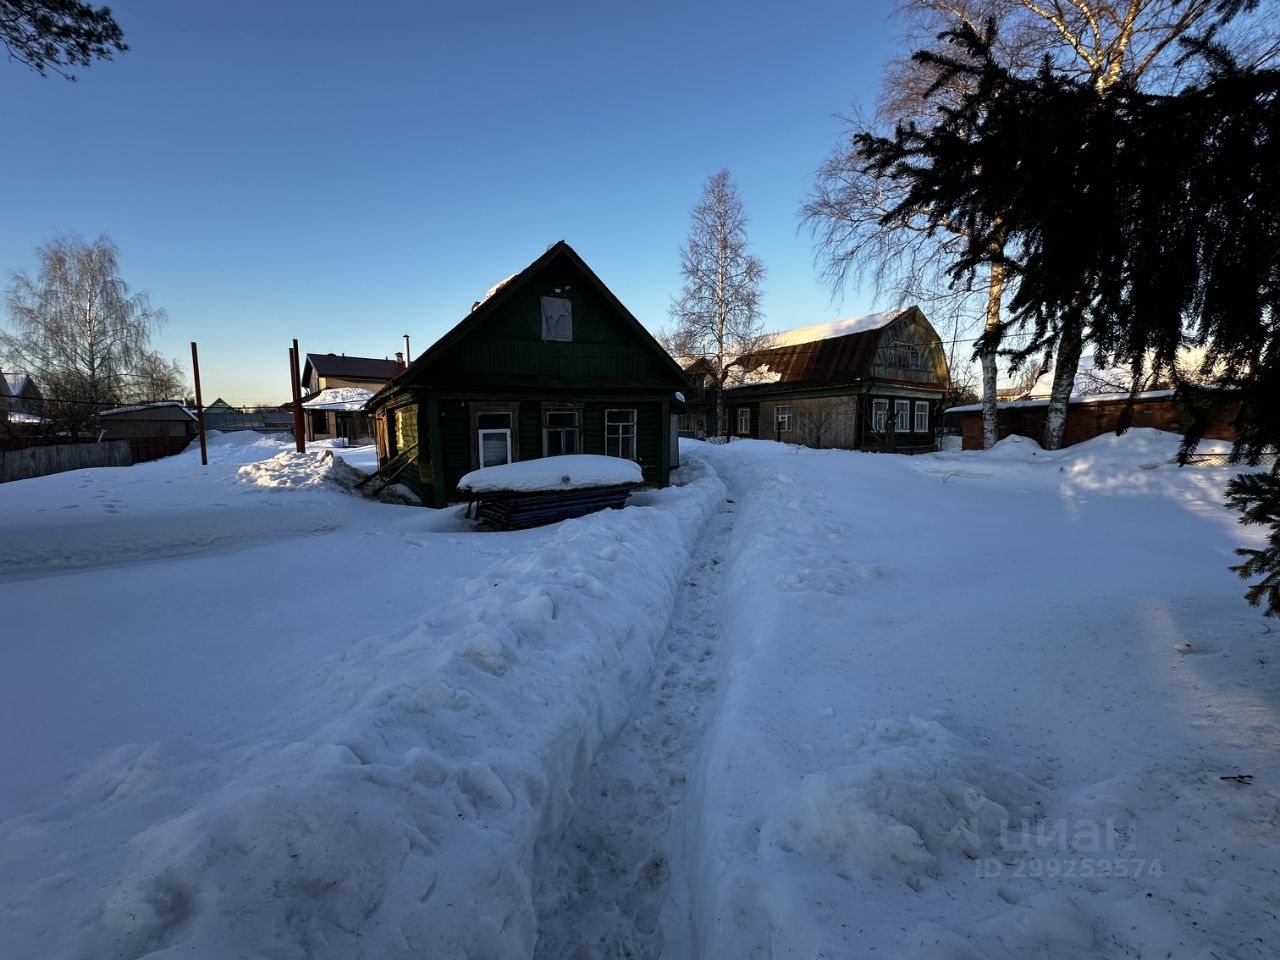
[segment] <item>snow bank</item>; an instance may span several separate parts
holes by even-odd
[[[1273,882],[1280,841],[1274,785],[1280,783],[1280,682],[1269,673],[1274,640],[1226,567],[1247,536],[1220,504],[1228,469],[1171,466],[1178,438],[1148,429],[1052,452],[1013,437],[992,451],[906,458],[789,448],[763,441],[686,445],[731,478],[739,516],[725,560],[724,626],[727,662],[717,713],[690,782],[672,900],[663,918],[666,953],[675,957],[858,956],[1072,960],[1099,956],[1264,957],[1280,936],[1280,899]],[[1262,790],[1220,779],[1249,772]]]
[[[598,455],[579,454],[543,458],[478,469],[463,476],[459,483],[459,491],[473,494],[514,491],[523,492],[537,492],[580,489],[592,487],[644,483],[640,466],[632,460]]]
[[[332,449],[299,453],[295,450],[280,453],[268,460],[250,463],[240,467],[238,474],[242,480],[260,487],[291,489],[308,489],[326,485],[350,491],[367,475],[347,464],[341,457],[336,457]]]
[[[178,738],[121,746],[105,753],[54,801],[0,823],[0,892],[7,945],[15,956],[63,957],[164,955],[310,957],[517,957],[532,953],[536,928],[530,888],[536,860],[556,841],[595,751],[625,721],[635,689],[646,679],[654,644],[664,633],[690,546],[725,488],[710,474],[682,488],[650,492],[636,509],[603,513],[507,538],[499,551],[491,538],[416,535],[419,562],[378,566],[375,584],[388,596],[412,592],[425,577],[445,585],[414,620],[385,622],[320,662],[297,661],[293,669],[311,679],[272,712],[224,741]],[[342,567],[354,567],[394,530],[374,527],[340,542]],[[303,498],[321,495],[324,486],[304,487],[299,497],[276,498],[277,511],[312,511]],[[263,471],[274,476],[294,470],[287,456]],[[340,584],[317,581],[314,587],[327,598]],[[312,541],[304,555],[323,553],[324,541]],[[350,501],[368,512],[391,509]],[[226,605],[223,594],[200,602]],[[276,624],[292,639],[288,618]],[[155,731],[170,729],[157,715]]]

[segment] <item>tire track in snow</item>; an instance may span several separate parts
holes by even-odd
[[[594,960],[600,958],[658,958],[663,952],[661,915],[670,891],[672,850],[678,850],[672,818],[686,792],[698,746],[711,718],[722,667],[720,602],[724,550],[736,518],[734,500],[727,500],[706,523],[675,602],[670,628],[657,648],[649,686],[642,691],[626,724],[598,756],[583,783],[576,808],[558,849],[550,854],[535,894],[540,924],[535,957],[550,960]]]

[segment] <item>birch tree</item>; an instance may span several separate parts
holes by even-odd
[[[748,223],[738,191],[726,168],[708,178],[701,197],[692,211],[688,237],[681,249],[682,290],[673,300],[670,313],[676,328],[670,336],[682,344],[687,354],[707,359],[715,391],[716,435],[725,434],[723,394],[731,367],[738,358],[752,355],[769,344],[760,307],[760,285],[766,272],[762,262],[748,251],[746,228]]]
[[[134,293],[119,275],[117,247],[104,235],[91,244],[77,237],[58,237],[38,250],[39,268],[35,276],[17,272],[8,290],[8,305],[13,329],[0,332],[0,361],[6,369],[25,371],[37,381],[46,397],[78,406],[84,423],[101,408],[169,391],[180,368],[149,350],[151,334],[167,320],[164,310],[152,308],[145,293]]]

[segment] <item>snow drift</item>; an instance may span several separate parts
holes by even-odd
[[[303,694],[223,744],[180,737],[117,747],[100,757],[48,806],[0,822],[0,890],[7,951],[46,958],[173,956],[374,957],[503,957],[530,955],[537,934],[530,880],[540,848],[555,841],[597,747],[625,720],[635,688],[646,676],[654,644],[664,631],[688,549],[724,487],[709,475],[682,488],[652,492],[641,506],[566,522],[534,534],[467,538],[464,545],[444,534],[438,549],[447,565],[450,551],[492,551],[478,574],[452,580],[452,598],[412,621],[355,639],[341,652],[296,669],[313,675]],[[259,483],[330,497],[339,462],[326,455],[283,454],[240,471],[250,491]],[[400,524],[429,516],[351,500],[352,507]],[[383,570],[384,590],[426,576],[427,569]],[[427,568],[448,581],[449,569]]]

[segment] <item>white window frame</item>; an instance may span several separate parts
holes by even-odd
[[[874,433],[884,433],[887,429],[889,402],[887,399],[873,399],[872,404],[872,429]]]
[[[790,432],[792,429],[792,423],[793,417],[791,404],[779,404],[774,407],[775,430],[778,432]]]
[[[500,464],[488,464],[484,462],[485,439],[486,435],[503,435],[505,439],[506,455],[505,463],[512,463],[512,430],[508,428],[485,428],[477,430],[477,461],[480,467],[495,466]]]
[[[751,419],[749,407],[739,407],[737,410],[737,423],[738,429],[737,431],[739,435],[750,435],[750,421]]]
[[[911,424],[911,401],[899,399],[895,401],[894,413],[895,411],[895,433],[901,433],[910,432]]]
[[[606,408],[604,415],[605,451],[606,455],[617,456],[624,459],[637,460],[637,431],[638,415],[635,408]],[[619,443],[619,454],[609,454],[610,426],[629,427],[629,434],[624,430],[617,435]],[[610,414],[628,414],[630,418],[629,423],[625,421],[613,424],[610,423]],[[629,441],[630,447],[629,455],[623,451],[624,441]]]
[[[929,405],[927,401],[915,401],[914,406],[914,430],[918,433],[926,433],[929,429]]]

